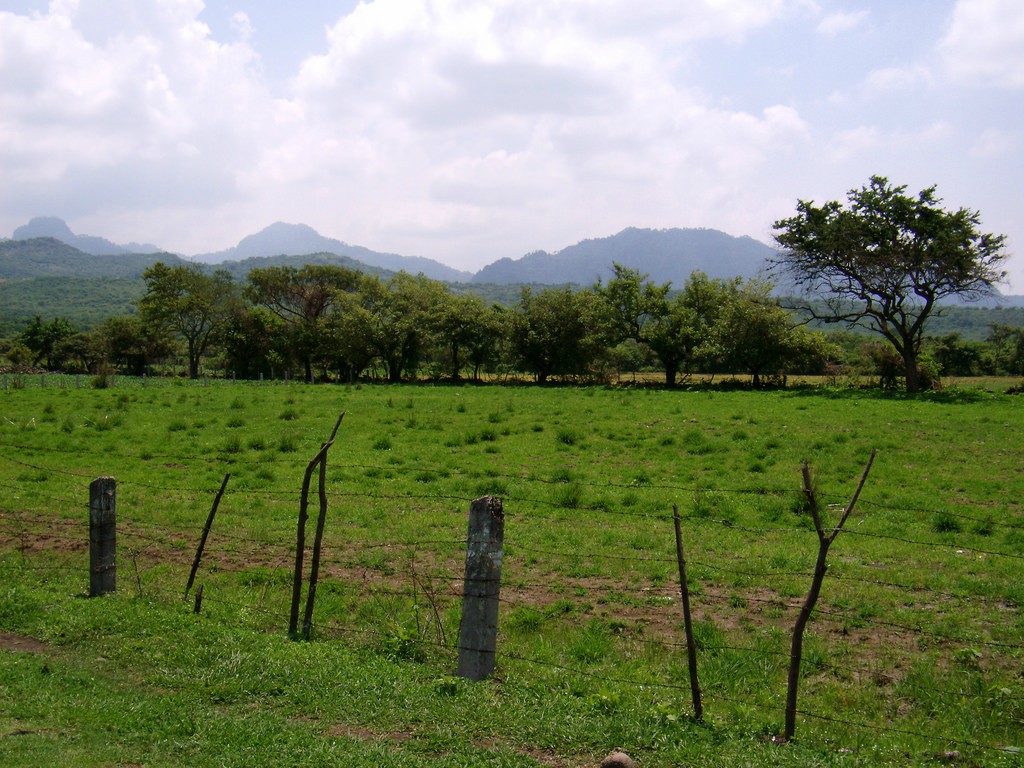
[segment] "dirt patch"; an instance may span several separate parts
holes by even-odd
[[[0,650],[7,651],[31,653],[43,653],[48,652],[49,648],[46,644],[31,637],[0,631]]]
[[[404,742],[419,738],[421,734],[414,732],[391,732],[385,733],[377,732],[361,727],[338,724],[331,727],[328,732],[330,736],[356,739],[361,741],[384,742],[388,741],[397,743]],[[504,740],[495,738],[476,743],[477,747],[485,749],[511,749],[531,758],[540,764],[552,768],[577,768],[582,763],[567,763],[551,752],[534,748],[515,746]]]

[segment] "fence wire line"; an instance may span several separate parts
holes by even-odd
[[[833,611],[825,609],[818,609],[815,613],[829,620],[836,621],[847,621],[852,618],[861,623],[873,626],[883,626],[930,636],[945,642],[967,642],[978,645],[985,645],[1003,648],[1020,649],[1022,645],[980,640],[976,638],[969,638],[957,637],[935,632],[919,627],[891,622],[884,622],[841,611]],[[129,549],[128,557],[136,569],[135,576],[139,579],[138,558],[156,557],[152,551],[153,545],[166,545],[168,536],[173,539],[177,537],[185,537],[189,535],[178,529],[167,526],[140,523],[140,526],[146,526],[155,531],[155,534],[147,534],[136,531],[129,533],[128,537],[135,537],[146,543],[140,549]],[[920,541],[905,537],[899,537],[854,530],[850,530],[853,534],[885,539],[892,539],[913,546],[938,547],[946,548],[957,547],[957,543],[925,541]],[[810,528],[762,529],[729,525],[727,521],[718,521],[696,516],[688,516],[685,520],[689,522],[711,523],[728,527],[747,532],[763,533],[768,532],[790,532],[794,531],[807,532]],[[778,576],[797,576],[806,577],[807,572],[763,572],[749,571],[743,572],[736,569],[723,568],[707,563],[699,563],[702,567],[751,576],[762,578]],[[532,550],[528,548],[516,547],[517,550],[525,554],[533,554],[537,553],[576,559],[601,557],[601,553],[593,553],[589,555],[577,553],[569,554],[555,550]],[[415,589],[400,590],[396,589],[387,591],[378,589],[377,594],[387,597],[402,597],[406,598],[416,595]],[[438,494],[424,495],[381,496],[376,498],[396,500],[412,498],[429,499],[447,498]],[[1020,560],[1020,556],[965,547],[959,547],[962,551],[995,556],[1006,556]],[[616,559],[635,560],[639,562],[652,562],[669,563],[674,561],[667,558],[644,558],[617,556],[612,556]],[[939,688],[926,688],[944,695],[959,695],[967,697],[975,694],[961,692],[952,692]],[[855,668],[843,665],[834,667],[825,661],[821,668],[836,668],[848,671]],[[351,633],[351,629],[327,623],[323,626],[328,628],[332,626],[339,631]],[[15,463],[30,467],[39,471],[48,471],[46,468],[15,461]],[[737,646],[735,650],[739,652],[755,652],[762,655],[767,652],[763,649],[758,649],[754,651],[747,651]],[[252,606],[240,603],[231,603],[240,609],[255,610]],[[456,590],[447,590],[446,595],[457,599],[461,594]],[[825,720],[832,720],[826,716],[818,716],[813,713],[801,712],[802,715],[819,718]],[[78,527],[81,523],[74,521],[69,521],[60,520],[61,524]],[[261,608],[261,611],[271,617],[276,617],[282,614]],[[186,492],[199,496],[206,495],[204,491],[190,489]],[[55,535],[51,532],[47,535],[53,539],[70,539],[70,537]],[[588,675],[587,670],[568,668],[575,673],[583,675]],[[660,520],[666,520],[671,518],[660,515],[643,515]],[[911,589],[905,585],[892,584],[886,585],[898,589]],[[707,599],[730,599],[729,597],[708,595]],[[550,502],[537,500],[533,503],[555,506]],[[357,567],[372,571],[372,567],[357,563]],[[650,681],[632,681],[638,685],[650,685]],[[778,599],[773,600],[769,599],[765,603],[776,605],[780,603]],[[56,474],[70,474],[79,477],[76,473],[55,471]],[[914,734],[911,732],[892,728],[894,732]],[[406,547],[417,545],[405,542],[397,546]],[[39,567],[38,571],[43,572],[56,568],[47,568]],[[972,746],[994,749],[982,744],[976,744]],[[958,599],[968,599],[972,596],[954,596]],[[861,726],[867,728],[873,728],[877,730],[887,730],[873,726]],[[423,542],[420,546],[434,546],[428,542]],[[859,670],[871,674],[877,670]],[[835,579],[843,579],[842,575],[834,574]],[[468,501],[468,499],[461,497],[455,497],[460,501]],[[395,546],[390,544],[375,545],[381,547]],[[338,561],[335,565],[352,565]],[[701,489],[702,491],[715,492],[715,489]],[[239,536],[240,540],[252,540],[247,537]],[[248,569],[243,566],[238,570],[243,572]],[[363,585],[375,583],[364,580]],[[949,597],[949,593],[939,593],[935,593]],[[19,519],[15,521],[23,525],[23,520]],[[68,500],[53,496],[63,502]],[[760,598],[744,598],[756,601]],[[444,542],[448,544],[455,544],[460,542]],[[52,520],[47,521],[52,525],[56,521]],[[139,580],[139,589],[142,590],[142,584]],[[946,512],[946,510],[937,510],[934,512]],[[583,623],[574,626],[584,627]],[[985,694],[976,694],[980,698]],[[264,597],[268,591],[264,589]],[[1017,700],[1015,696],[1009,700]],[[4,564],[5,571],[9,568]],[[147,591],[153,588],[147,586]],[[404,574],[398,573],[399,578]],[[294,497],[293,492],[288,495]],[[709,650],[715,646],[708,646]],[[912,589],[921,589],[919,586]],[[990,522],[986,520],[977,522]],[[869,582],[873,580],[860,580]],[[962,741],[958,743],[971,743]],[[834,722],[842,723],[835,719]],[[636,641],[635,637],[630,639]],[[632,488],[637,486],[628,486]]]
[[[191,543],[194,533],[186,529],[142,521],[121,519],[121,529],[124,535],[163,543],[168,541],[180,545]],[[47,538],[70,538],[53,532],[52,525],[78,530],[86,527],[87,521],[67,518],[45,517],[38,513],[33,517],[0,509],[0,521],[6,521],[9,528],[23,534],[30,533],[23,527],[33,523],[46,529],[35,534]],[[544,549],[521,545],[514,545],[507,557],[541,554],[573,560],[591,560],[605,559],[652,563],[675,564],[676,559],[609,554],[601,551],[587,552]],[[830,578],[835,580],[884,586],[899,590],[930,593],[948,599],[967,599],[1004,604],[1005,600],[976,595],[943,591],[918,584],[910,584],[863,578],[836,572],[832,569]],[[716,572],[766,579],[789,577],[809,578],[812,572],[801,570],[758,570],[731,568],[703,560],[688,559],[688,565]],[[413,550],[438,546],[464,546],[466,538],[460,537],[377,542],[360,544],[357,550],[390,549]],[[279,543],[229,530],[218,530],[213,541],[208,547],[207,552],[219,551],[217,541],[222,538],[251,543],[254,549],[262,549],[267,547],[292,548],[291,542]],[[842,563],[842,569],[859,567],[854,564]],[[228,553],[236,554],[237,550],[223,549]],[[143,533],[147,528],[156,532],[152,534]],[[351,544],[345,544],[347,551],[352,551]]]
[[[1024,560],[1024,555],[995,550],[991,550],[950,542],[925,541],[887,534],[877,533],[850,528],[843,531],[849,535],[881,539],[888,539],[918,546],[948,549],[955,549],[995,557],[1003,557],[1018,560]],[[780,527],[768,528],[737,525],[729,521],[691,515],[681,516],[682,520],[695,521],[701,524],[716,525],[733,530],[748,533],[783,533],[806,532],[811,530],[805,527]],[[328,498],[354,497],[393,501],[424,500],[447,500],[468,503],[472,501],[471,497],[437,495],[401,494],[376,497],[365,493],[352,492],[347,494],[329,494]],[[641,513],[629,513],[615,512],[596,506],[590,511],[600,511],[608,514],[670,520],[659,515],[648,515]],[[557,502],[542,502],[534,500],[534,503],[555,507],[561,507]],[[147,486],[152,490],[181,490]],[[507,517],[514,519],[516,514],[508,514]],[[199,491],[187,491],[199,495]]]
[[[830,579],[835,581],[870,584],[899,590],[930,594],[950,600],[967,600],[1004,605],[1004,599],[944,591],[918,584],[913,585],[876,579],[869,579],[838,573],[830,568]],[[31,522],[47,527],[46,533],[35,533],[46,538],[73,539],[53,533],[51,526],[64,526],[78,530],[87,524],[83,521],[65,518],[13,516],[10,510],[0,510],[0,520],[8,522],[11,530]],[[673,558],[645,558],[626,556],[610,556],[600,552],[563,552],[556,550],[531,548],[516,545],[512,550],[517,554],[545,554],[572,559],[592,560],[604,557],[647,562],[676,563]],[[786,576],[808,578],[813,574],[809,571],[752,570],[726,567],[705,561],[689,559],[688,565],[719,572],[765,579]],[[166,537],[178,544],[191,543],[192,533],[184,529],[143,521],[122,519],[124,535],[143,538],[147,535],[135,529],[148,528],[163,532]],[[216,540],[224,538],[251,543],[254,550],[277,547],[288,550],[293,544],[284,544],[246,535],[230,529],[226,531],[222,528],[217,531],[215,541],[208,545],[207,552],[211,554],[222,551],[228,554],[237,554],[238,550],[227,550],[219,547]],[[452,546],[465,546],[465,538],[427,539],[397,542],[393,541],[360,544],[359,550],[384,549],[416,549],[439,545]],[[346,567],[365,567],[364,563],[355,562],[331,561],[328,554],[325,562]],[[164,542],[153,534],[150,539],[157,542]],[[29,532],[19,528],[15,532],[24,535]]]
[[[643,688],[661,688],[671,690],[686,690],[684,685],[598,674],[589,670],[555,662],[533,658],[512,652],[498,654],[502,657],[555,668],[578,675],[606,682],[634,685]],[[939,737],[909,730],[864,723],[852,724],[845,720],[841,720],[805,710],[797,710],[801,715],[847,726],[854,725],[861,729],[883,732],[888,731],[935,741],[941,740],[947,742],[986,750],[1005,751],[1004,747],[951,737]],[[283,621],[285,614],[267,609],[233,601],[220,600],[211,596],[207,601],[231,606],[239,610],[256,611],[273,618]],[[381,635],[373,629],[357,630],[332,622],[317,623],[318,628],[350,635]],[[733,702],[768,711],[767,707],[755,702],[728,697],[716,691],[713,699]],[[944,695],[956,695],[967,698],[975,695],[962,692],[953,692],[937,688],[927,688]],[[420,639],[415,641],[452,651],[450,645]],[[167,595],[167,591],[147,586],[148,590]],[[763,655],[769,652],[764,649],[755,649],[756,654]],[[849,666],[836,667],[845,671],[851,671]],[[878,670],[858,670],[875,674]],[[833,666],[826,663],[822,666],[827,669]],[[140,595],[142,587],[139,581]],[[1017,696],[1009,700],[1018,700]],[[977,694],[978,699],[984,694]]]
[[[834,610],[817,606],[812,614],[826,620],[847,624],[851,622],[858,624],[904,631],[949,643],[968,643],[983,646],[1018,650],[1024,648],[1024,644],[1012,643],[953,635],[913,625],[864,617],[853,612]],[[364,573],[360,588],[364,588],[368,582],[365,574],[374,570],[372,566],[356,561],[333,561],[328,558],[322,561],[322,567],[329,569],[332,565]],[[781,597],[771,598],[761,598],[750,596],[742,596],[743,601],[791,610],[798,606]],[[147,543],[141,548],[130,548],[127,557],[133,561],[133,566],[137,568],[136,558],[149,552],[154,543],[164,543],[151,537],[140,536]],[[244,563],[235,567],[229,564],[217,563],[217,570],[233,573],[244,573],[252,569],[252,563]],[[406,598],[415,596],[415,590],[377,590],[376,593]],[[721,602],[730,602],[734,596],[721,594],[705,596]],[[457,590],[448,589],[443,591],[451,597],[461,598],[464,594]],[[499,601],[513,606],[518,604],[506,596]],[[455,576],[444,579],[450,582],[458,581]],[[514,592],[518,591],[515,585],[505,588]],[[395,571],[396,575],[402,575],[402,571]]]
[[[695,494],[719,493],[761,496],[800,496],[799,488],[777,489],[761,487],[749,488],[718,488],[703,486],[689,486],[650,482],[600,483],[578,480],[549,479],[509,474],[464,472],[446,467],[418,465],[403,466],[360,464],[332,464],[332,471],[343,469],[372,470],[376,471],[429,472],[441,477],[454,476],[478,480],[491,480],[496,479],[555,486],[572,485],[595,489],[641,490],[664,490]],[[1024,524],[975,517],[953,511],[948,507],[939,508],[909,507],[864,498],[859,500],[859,504],[897,512],[911,512],[929,515],[943,514],[982,525],[1020,530],[1024,530]],[[195,494],[213,494],[216,489],[169,488],[128,480],[124,482],[156,490]],[[39,470],[91,478],[90,474],[44,467],[15,459],[8,454],[0,456],[13,463]],[[150,459],[156,458],[179,461],[200,461],[208,464],[212,456],[150,455]],[[295,496],[295,490],[275,490],[246,489],[249,494]],[[957,507],[964,506],[990,508],[987,502],[958,501],[950,506]],[[285,463],[301,465],[307,463],[300,459],[273,459],[268,463]],[[845,502],[847,497],[819,494],[820,500]],[[7,448],[35,452],[36,447],[8,444]],[[56,448],[46,452],[79,453],[75,450]],[[517,497],[513,494],[499,494],[522,501],[532,501],[526,497]],[[446,498],[444,494],[437,496],[423,495],[422,498]],[[549,500],[532,500],[539,504],[551,504]],[[609,511],[600,506],[593,506],[596,511]],[[620,512],[625,515],[659,516]],[[453,496],[457,500],[468,500],[460,496]],[[261,465],[269,462],[261,458]],[[127,457],[141,459],[140,455]]]

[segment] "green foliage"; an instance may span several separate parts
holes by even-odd
[[[189,378],[198,378],[201,358],[225,330],[231,316],[230,311],[238,293],[230,276],[223,271],[208,275],[194,266],[170,267],[160,261],[145,271],[146,293],[139,301],[139,312],[145,324],[155,328],[173,332],[183,340],[187,350]]]
[[[0,327],[18,331],[38,316],[45,318],[65,317],[76,328],[93,329],[109,317],[135,314],[136,303],[145,292],[145,284],[141,275],[137,277],[39,277],[15,280],[0,280]]]
[[[805,291],[807,296],[825,304],[823,311],[809,302],[804,309],[820,320],[860,326],[885,338],[902,358],[907,389],[912,392],[929,388],[921,378],[919,360],[927,321],[943,299],[974,300],[991,294],[1004,275],[1001,269],[1005,237],[980,232],[980,213],[963,208],[952,212],[943,210],[934,186],[923,190],[915,197],[907,196],[905,186],[891,186],[885,177],[873,176],[865,187],[849,191],[847,207],[835,200],[818,207],[812,202],[798,201],[796,216],[775,222],[776,241],[782,249],[774,266]]]
[[[513,350],[519,364],[534,375],[538,383],[543,384],[554,378],[566,380],[591,379],[602,344],[599,301],[593,291],[549,288],[536,293],[525,287],[511,319],[510,336]]]
[[[26,306],[33,314],[11,324],[22,331],[3,346],[11,366],[106,374],[151,375],[170,372],[185,359],[190,377],[202,370],[229,378],[327,380],[353,383],[366,378],[396,382],[424,377],[454,381],[530,374],[539,382],[605,383],[631,373],[631,383],[646,384],[660,368],[669,387],[690,374],[749,374],[753,384],[784,384],[790,375],[826,375],[832,383],[859,383],[865,375],[893,389],[906,379],[879,351],[851,333],[826,337],[807,331],[779,306],[766,282],[715,279],[694,272],[677,291],[670,284],[654,285],[640,272],[615,264],[613,277],[590,288],[524,288],[513,305],[488,304],[476,294],[419,276],[364,274],[336,263],[254,262],[241,270],[211,270],[160,259],[147,263],[142,281],[131,277],[138,317],[126,310],[97,322],[98,314],[80,325],[75,302],[92,290],[88,284],[53,283],[51,314],[40,312],[38,302]],[[971,309],[949,306],[933,327],[954,329],[930,340],[918,351],[917,382],[938,383],[939,377],[1020,372],[1019,308]],[[244,290],[234,285],[233,276],[248,277]],[[34,282],[82,279],[37,277]],[[827,302],[811,302],[819,314]],[[0,292],[16,285],[0,283]],[[965,336],[954,335],[962,324]]]

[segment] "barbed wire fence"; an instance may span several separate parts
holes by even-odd
[[[325,494],[331,512],[320,562],[320,596],[312,627],[314,637],[360,643],[447,673],[454,669],[458,648],[468,507],[483,492],[501,497],[507,521],[496,658],[499,673],[589,681],[601,703],[614,707],[620,690],[642,692],[678,717],[690,692],[670,506],[658,511],[666,494],[689,499],[682,515],[703,703],[710,716],[726,711],[777,724],[790,654],[786,640],[813,574],[814,529],[800,511],[797,487],[714,489],[655,483],[593,483],[495,473],[482,477],[437,467],[333,462]],[[798,717],[834,732],[911,736],[949,751],[999,752],[1015,747],[1012,734],[1024,717],[1018,670],[1022,655],[1020,613],[1023,525],[1016,514],[995,521],[984,505],[900,508],[865,495],[858,503],[867,510],[841,537],[833,553],[821,602],[813,608],[801,674],[809,690]],[[216,620],[281,633],[288,627],[298,488],[227,486],[221,514],[231,522],[212,525],[198,572],[204,610]],[[8,445],[0,461],[17,466],[24,480],[5,483],[0,511],[0,578],[77,574],[87,583],[89,474],[49,467],[43,459],[16,458],[19,446]],[[129,477],[118,479],[117,567],[123,575],[119,589],[167,602],[180,601],[215,487],[157,485]],[[1006,740],[981,741],[968,725],[955,734],[928,727],[934,712],[954,701],[967,711],[999,708]],[[729,498],[755,502],[765,496],[792,502],[793,511],[755,525],[742,524],[730,512]],[[424,493],[388,493],[386,482],[359,488],[337,479],[381,479],[398,472],[423,478]],[[842,710],[858,699],[874,698],[885,719],[860,720]],[[972,561],[965,575],[948,578],[941,567],[946,560]],[[928,574],[904,575],[907,558],[934,561]],[[209,457],[150,454],[151,459],[188,465]],[[827,690],[833,680],[847,686],[845,702],[830,702]],[[154,523],[146,511],[157,505],[169,522]],[[629,494],[625,503],[609,503],[613,493]],[[919,661],[922,649],[942,663]],[[303,465],[300,459],[282,459],[291,469]],[[62,491],[44,491],[58,477]],[[441,477],[450,487],[429,488]],[[821,493],[823,503],[843,501]]]

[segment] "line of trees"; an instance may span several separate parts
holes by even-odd
[[[229,273],[156,263],[144,273],[147,291],[138,303],[138,318],[112,318],[93,335],[75,333],[66,320],[35,321],[6,354],[13,360],[32,358],[52,369],[75,359],[87,370],[104,361],[137,372],[176,349],[184,350],[189,377],[198,378],[204,357],[243,377],[300,369],[305,379],[355,379],[368,374],[392,382],[419,377],[428,364],[434,375],[459,380],[468,369],[475,380],[484,371],[525,372],[542,384],[553,379],[602,380],[617,372],[659,367],[669,387],[691,371],[747,373],[756,387],[768,377],[836,370],[843,353],[821,333],[807,330],[771,297],[771,284],[762,280],[719,280],[695,272],[678,291],[615,263],[611,280],[583,289],[524,290],[514,308],[486,304],[478,296],[454,294],[441,282],[401,273],[387,280],[338,266],[270,267],[251,271],[244,286],[237,285]],[[803,294],[796,308],[805,318],[862,330],[884,341],[860,348],[882,382],[894,386],[901,378],[910,393],[935,386],[939,374],[1021,373],[1022,328],[994,327],[985,350],[970,347],[952,336],[926,348],[925,327],[944,299],[974,300],[991,294],[1005,277],[1005,236],[981,232],[979,212],[968,209],[944,210],[933,186],[913,196],[878,175],[848,193],[846,203],[798,201],[796,215],[774,222],[775,239],[781,249],[770,265]]]
[[[528,375],[539,381],[605,381],[638,371],[660,371],[669,387],[692,372],[750,375],[754,386],[780,380],[786,375],[858,372],[894,385],[902,376],[902,362],[892,349],[863,335],[811,331],[778,303],[765,280],[711,279],[698,271],[676,291],[669,283],[655,284],[638,271],[615,265],[612,278],[587,288],[525,289],[513,307],[489,304],[476,295],[455,293],[442,282],[402,273],[386,279],[337,266],[271,267],[253,270],[242,284],[225,272],[157,263],[145,272],[146,291],[135,315],[111,317],[91,332],[79,332],[64,319],[36,320],[7,345],[6,356],[15,364],[78,372],[117,371],[134,375],[175,366],[195,379],[206,370],[244,378],[292,376],[312,380],[354,381],[363,378],[394,382],[426,376],[444,380],[481,379],[485,374]],[[966,342],[953,335],[931,340],[921,357],[935,375],[1024,374],[1024,328],[996,326],[986,342]]]

